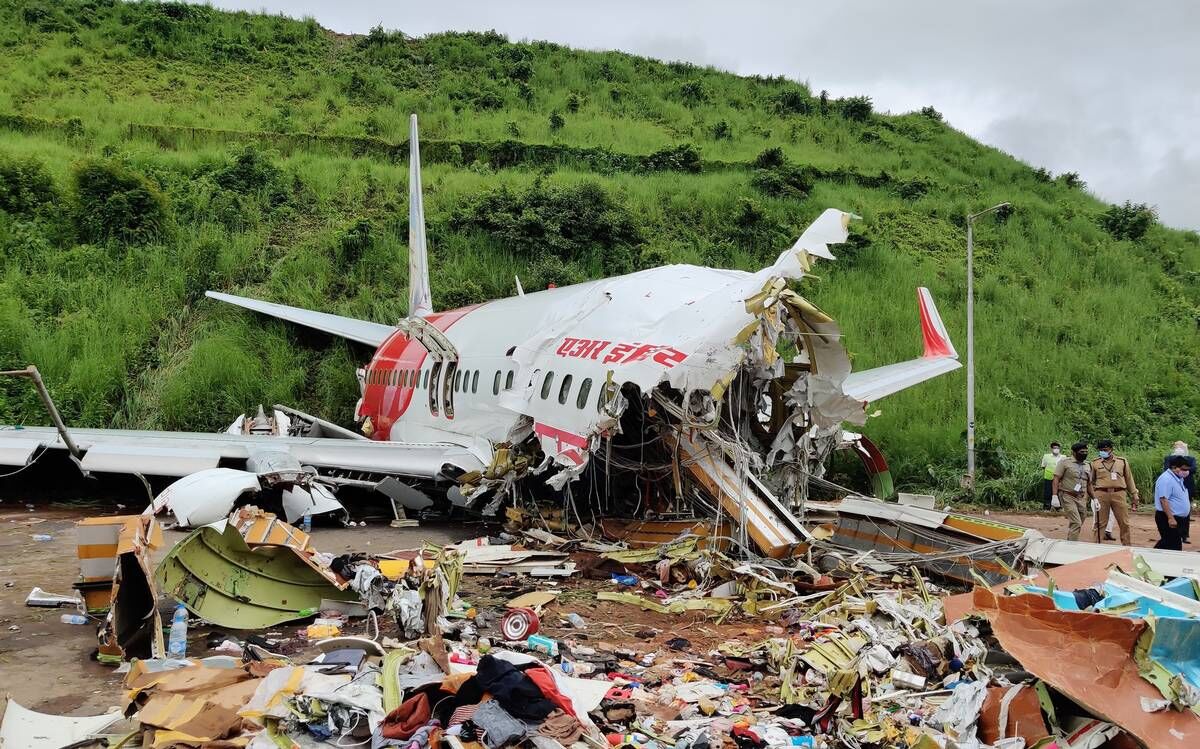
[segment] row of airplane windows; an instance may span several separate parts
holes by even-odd
[[[428,389],[430,369],[417,370],[413,369],[396,370],[372,369],[367,371],[367,384]],[[478,393],[480,370],[457,370],[454,375],[453,391],[465,393]],[[512,389],[514,374],[513,369],[506,372],[496,370],[493,379],[493,395],[498,395],[501,390],[501,377],[504,376],[504,390]],[[565,404],[569,401],[574,379],[572,374],[566,374],[561,379],[556,398],[560,404]],[[587,405],[592,386],[592,378],[582,380],[575,399],[577,408],[582,409]],[[540,397],[544,400],[548,400],[554,388],[555,372],[551,370],[546,373],[540,391]],[[597,406],[603,403],[603,393]]]

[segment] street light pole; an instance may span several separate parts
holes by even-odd
[[[1009,206],[1008,201],[979,212],[967,215],[967,264],[966,268],[967,278],[967,393],[966,397],[967,419],[967,488],[970,493],[974,494],[976,475],[975,427],[975,378],[974,345],[973,238],[973,222],[979,217]]]

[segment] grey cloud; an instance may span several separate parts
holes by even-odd
[[[437,3],[344,1],[330,4],[303,0],[214,0],[218,6],[307,15],[338,31],[363,33],[376,24],[418,35],[437,31],[497,29],[514,39],[545,39],[587,49],[610,48],[667,59],[684,59],[742,73],[783,74],[838,95],[870,94],[879,108],[899,112],[935,105],[953,125],[1028,162],[1057,171],[1078,171],[1102,200],[1146,202],[1157,205],[1164,223],[1200,230],[1200,201],[1195,200],[1200,149],[1194,134],[1200,113],[1194,78],[1200,67],[1200,5],[1186,0],[1165,0],[1156,3],[1022,0],[947,3],[942,0],[852,0],[834,3],[706,0],[610,0],[604,3],[532,0],[520,3],[446,0]]]

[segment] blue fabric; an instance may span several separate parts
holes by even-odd
[[[1169,470],[1160,474],[1155,484],[1154,499],[1155,509],[1166,512],[1176,516],[1185,516],[1189,514],[1189,504],[1188,495],[1182,479]],[[1168,507],[1162,507],[1163,498],[1167,499]]]

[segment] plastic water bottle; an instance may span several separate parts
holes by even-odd
[[[169,634],[168,653],[170,657],[182,658],[186,655],[187,637],[187,623],[188,613],[186,607],[181,604],[175,610],[173,616]]]
[[[53,536],[48,534],[33,534],[32,537],[34,541],[41,542],[48,542],[53,540]]]
[[[301,529],[306,533],[311,533],[312,525],[312,518],[311,514],[304,514],[302,521]]]
[[[81,625],[89,623],[87,617],[81,614],[76,613],[74,614],[62,614],[60,618],[60,622],[67,624]]]

